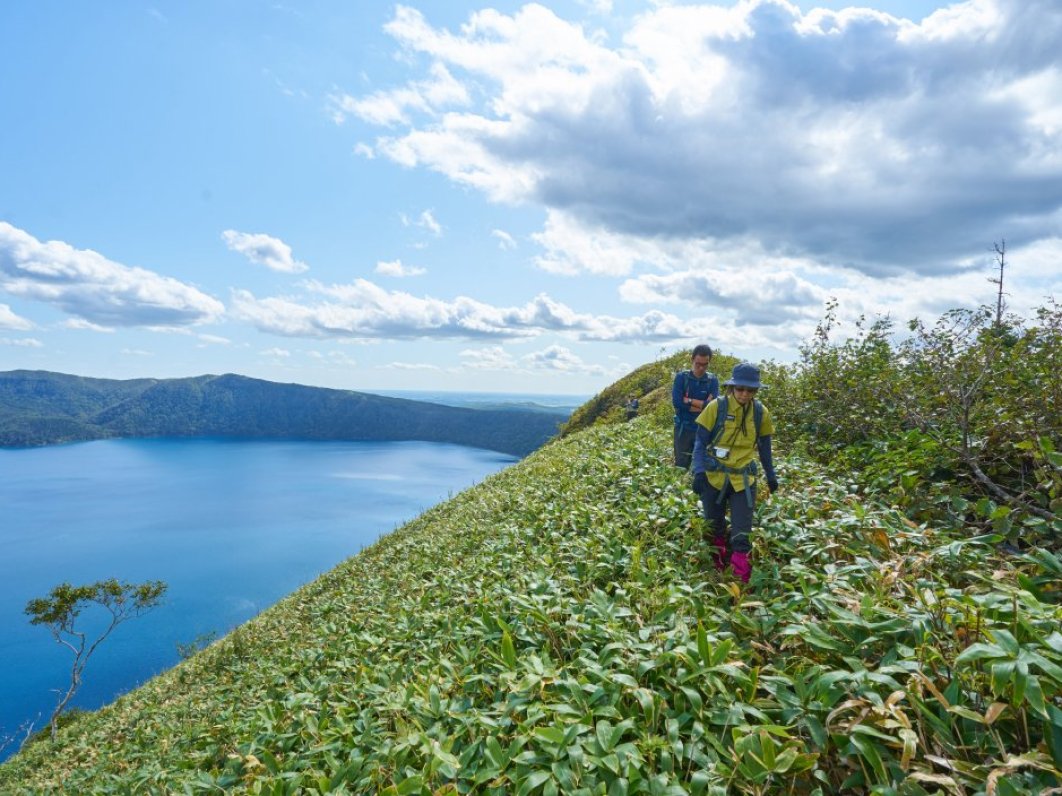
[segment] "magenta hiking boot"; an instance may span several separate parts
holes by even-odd
[[[747,554],[740,552],[734,552],[729,559],[735,575],[741,582],[748,583],[750,579],[752,570]]]
[[[723,572],[727,567],[730,560],[730,553],[727,541],[725,537],[714,537],[712,543],[715,548],[713,559],[716,569]]]

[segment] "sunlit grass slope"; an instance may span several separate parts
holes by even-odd
[[[653,416],[655,421],[666,425],[672,421],[674,411],[671,402],[671,391],[676,372],[690,368],[691,349],[685,349],[662,357],[652,362],[644,364],[605,388],[576,410],[562,427],[561,435],[566,436],[594,425],[624,422],[626,403],[633,397],[639,400],[639,416]],[[709,370],[717,375],[721,384],[727,379],[738,360],[730,355],[716,353],[711,362]]]
[[[1062,760],[1062,643],[1058,561],[1046,555],[997,559],[990,539],[968,539],[959,531],[915,526],[893,509],[854,495],[855,486],[789,462],[782,470],[784,491],[761,506],[753,582],[744,589],[711,569],[685,476],[668,466],[670,429],[645,417],[628,424],[599,426],[565,437],[411,522],[201,653],[110,706],[63,729],[57,743],[37,742],[0,770],[1,793],[336,793],[659,794],[880,793],[915,794],[1032,793],[1053,785]]]

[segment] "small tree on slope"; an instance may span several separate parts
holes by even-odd
[[[59,717],[76,693],[81,684],[84,670],[90,657],[117,626],[130,619],[140,616],[158,605],[168,585],[161,581],[150,581],[137,585],[111,579],[77,587],[64,583],[56,586],[47,598],[36,598],[28,602],[25,611],[33,625],[46,625],[56,642],[68,648],[74,654],[69,685],[65,693],[61,693],[50,721],[52,740],[56,737]],[[87,632],[76,628],[75,624],[82,611],[92,605],[100,606],[110,613],[110,621],[90,644]]]

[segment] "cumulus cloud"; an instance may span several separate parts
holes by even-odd
[[[400,278],[419,276],[427,273],[426,269],[418,267],[404,266],[400,260],[394,261],[382,261],[378,262],[375,268],[375,272],[382,275]]]
[[[41,301],[55,306],[73,317],[104,327],[165,326],[183,326],[213,321],[223,314],[224,306],[214,298],[187,284],[142,268],[126,266],[109,260],[97,252],[77,249],[61,241],[43,242],[5,222],[0,222],[0,288],[15,296]]]
[[[384,125],[408,124],[413,113],[430,113],[441,108],[469,103],[468,89],[453,77],[441,61],[431,65],[427,79],[420,81],[413,81],[404,87],[385,91],[379,91],[359,99],[344,93],[337,93],[328,98],[332,113],[332,119],[341,124],[350,116],[355,116],[364,121]]]
[[[584,273],[617,276],[629,273],[637,263],[659,263],[665,258],[659,242],[624,233],[618,233],[601,226],[592,226],[582,222],[572,214],[549,209],[543,232],[532,234],[532,238],[543,247],[545,253],[536,258],[537,265],[544,270],[565,275]]]
[[[437,62],[430,67],[430,75],[424,80],[411,82],[401,89],[377,92],[366,97],[358,98],[342,93],[330,95],[329,102],[332,118],[338,125],[352,115],[371,123],[381,125],[409,124],[412,112],[428,112],[440,108],[466,104],[470,101],[467,88],[453,77],[443,63]]]
[[[0,328],[19,330],[28,330],[33,328],[34,324],[30,321],[18,315],[11,309],[9,305],[0,303]]]
[[[589,365],[567,348],[559,345],[552,345],[543,350],[526,355],[523,360],[531,369],[538,370],[554,371],[566,373],[580,373],[598,375],[602,375],[606,372],[603,367],[596,365]]]
[[[392,126],[375,143],[375,152],[405,166],[430,168],[497,201],[543,205],[551,219],[538,241],[547,250],[539,265],[552,271],[626,274],[641,256],[633,242],[697,238],[721,249],[752,237],[773,253],[798,256],[878,277],[899,273],[952,274],[994,237],[1017,229],[1029,241],[1057,235],[1062,196],[1062,95],[1057,43],[1062,37],[1062,8],[1056,0],[968,0],[937,11],[917,24],[865,8],[803,12],[784,0],[750,0],[732,6],[660,3],[634,19],[618,38],[608,38],[532,3],[511,15],[484,9],[455,31],[434,27],[420,11],[400,5],[386,28],[414,64],[427,62],[428,73],[395,90],[346,100],[343,106],[370,123]]]
[[[620,295],[626,301],[638,303],[683,303],[700,306],[706,305],[731,311],[741,323],[776,325],[783,321],[816,316],[829,292],[789,272],[760,273],[752,279],[748,270],[724,270],[690,270],[663,275],[647,274],[625,281],[620,288]]]
[[[541,350],[529,353],[517,358],[500,346],[489,346],[461,351],[460,355],[465,369],[500,371],[519,371],[524,372],[545,371],[602,375],[607,371],[601,366],[587,363],[569,349],[560,345],[551,345]]]
[[[245,233],[230,229],[223,232],[222,237],[229,249],[244,255],[253,263],[265,266],[271,270],[284,273],[300,273],[308,270],[308,265],[293,258],[291,248],[280,239],[261,233]]]
[[[65,321],[61,324],[62,328],[83,331],[89,331],[106,334],[115,333],[115,328],[104,326],[90,322],[80,318],[73,318]]]
[[[639,316],[623,318],[580,313],[542,293],[521,306],[499,307],[464,296],[449,300],[415,296],[402,291],[389,291],[369,281],[360,278],[350,285],[326,285],[310,280],[305,288],[320,299],[281,297],[258,298],[246,290],[234,290],[232,304],[233,315],[266,332],[295,337],[374,339],[510,339],[531,338],[546,333],[560,333],[576,339],[623,342],[669,341],[693,336],[690,322],[654,309]]]
[[[463,361],[464,367],[468,369],[500,371],[517,369],[518,365],[516,359],[501,346],[488,346],[475,349],[462,350],[459,355]]]

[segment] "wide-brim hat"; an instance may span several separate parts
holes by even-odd
[[[731,377],[725,382],[723,386],[738,386],[758,389],[762,386],[760,382],[760,373],[758,368],[752,364],[747,362],[743,362],[734,366]]]

